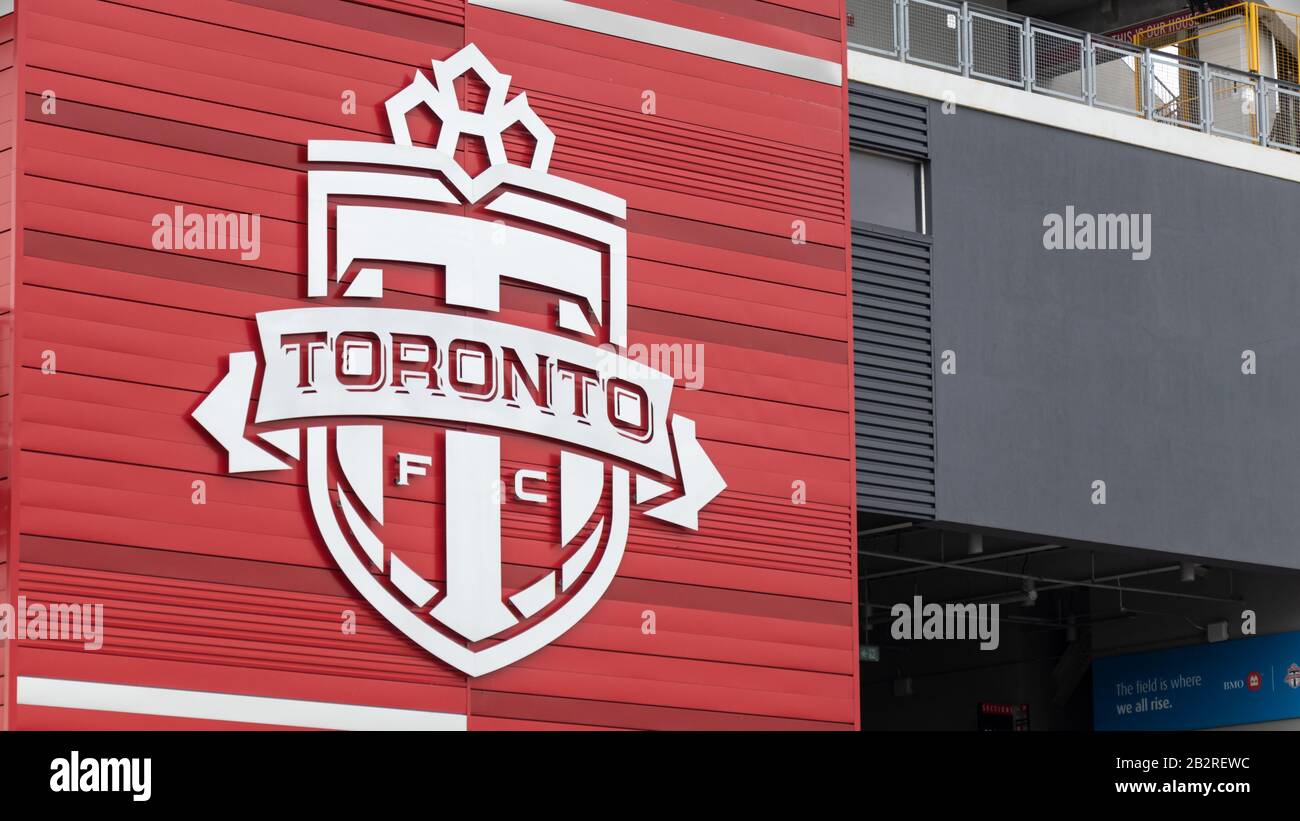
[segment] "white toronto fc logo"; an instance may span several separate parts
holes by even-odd
[[[260,350],[231,353],[228,373],[194,411],[194,418],[227,451],[230,473],[288,470],[301,459],[311,513],[333,561],[374,608],[415,643],[468,675],[479,676],[510,664],[555,640],[590,611],[612,582],[626,548],[632,505],[647,505],[642,514],[683,528],[698,529],[698,513],[727,486],[696,438],[694,421],[669,411],[673,378],[627,357],[627,247],[624,200],[548,172],[555,137],[520,92],[507,102],[510,77],[500,73],[470,44],[413,81],[385,103],[393,142],[309,141],[307,298],[325,304],[256,314]],[[505,579],[502,504],[506,500],[546,509],[550,549],[514,563]],[[441,501],[436,545],[412,543],[409,522],[395,521],[403,495],[421,487]],[[406,116],[425,105],[440,124],[436,148],[413,145]],[[502,308],[503,281],[546,296],[553,313]],[[454,81],[472,71],[487,85],[487,100],[480,113],[459,104]],[[413,269],[442,285],[441,310],[413,309],[412,291],[437,292],[411,283]],[[487,165],[474,176],[456,160],[461,137],[479,138],[486,149]],[[510,162],[503,133],[523,130],[534,143],[529,164]]]

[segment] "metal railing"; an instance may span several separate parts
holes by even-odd
[[[1176,53],[1178,49],[1158,50],[964,2],[945,0],[847,0],[850,20],[848,34],[851,47],[906,62],[1190,129],[1300,153],[1300,85],[1252,72],[1220,66]]]

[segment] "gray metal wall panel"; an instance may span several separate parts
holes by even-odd
[[[1300,184],[959,107],[955,113],[930,120],[934,349],[956,351],[957,374],[936,376],[937,427],[936,516],[941,520],[1069,540],[1155,549],[1269,565],[1300,567],[1300,433],[1300,269],[1295,238]],[[1139,262],[1127,251],[1046,250],[1043,218],[1071,207],[1084,214],[1151,214],[1152,258]],[[1257,351],[1258,374],[1242,374],[1241,353]],[[1092,504],[1093,481],[1106,481],[1106,505]]]

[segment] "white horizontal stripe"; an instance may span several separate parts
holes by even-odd
[[[851,49],[848,56],[849,80],[937,100],[950,100],[959,108],[974,109],[1198,160],[1300,182],[1300,156],[1289,152],[1156,122],[1120,113],[914,65]]]
[[[17,703],[26,705],[91,710],[308,728],[344,730],[467,730],[467,717],[461,714],[303,700],[25,676],[19,676],[17,682]]]
[[[470,5],[485,7],[635,41],[838,86],[842,83],[842,69],[840,63],[678,26],[564,0],[469,0]]]

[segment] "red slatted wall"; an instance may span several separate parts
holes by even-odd
[[[11,14],[0,19],[0,602],[9,599],[11,565],[9,561],[11,534],[11,476],[10,463],[13,410],[13,266],[14,165],[16,113],[15,17]],[[9,682],[7,675],[12,642],[5,642],[0,654],[0,729],[8,728]]]
[[[447,0],[19,0],[17,25],[22,95],[14,102],[12,68],[0,73],[4,97],[21,122],[17,363],[17,589],[32,600],[104,602],[107,639],[97,653],[59,642],[23,642],[10,661],[20,674],[469,713],[471,729],[542,727],[681,728],[847,728],[857,717],[852,443],[845,215],[843,89]],[[227,354],[254,346],[254,312],[305,305],[305,143],[310,139],[389,139],[381,103],[434,58],[443,58],[467,42],[477,43],[557,134],[552,171],[627,199],[631,342],[703,344],[704,389],[674,393],[673,408],[697,420],[700,440],[729,483],[692,534],[635,514],[620,575],[595,610],[551,646],[472,683],[387,626],[334,568],[305,508],[302,471],[229,477],[223,453],[188,416],[223,374]],[[837,61],[842,55],[842,3],[829,0],[584,0],[590,5]],[[155,251],[150,218],[175,207],[262,214],[262,256],[248,263],[229,251]],[[11,706],[14,727],[207,726],[204,722]],[[433,498],[393,492],[391,518],[412,543],[433,543]],[[546,515],[506,506],[506,546],[525,556]],[[390,283],[389,306],[433,306],[442,286],[400,276]],[[535,301],[524,287],[503,293],[503,310],[524,324]],[[534,460],[526,439],[502,445],[521,464]],[[358,635],[340,633],[339,613],[357,612]],[[6,60],[13,54],[13,16],[0,26]],[[391,425],[393,440],[420,435],[419,425]],[[194,480],[206,481],[207,505],[190,503]],[[808,244],[791,243],[794,220],[806,222]],[[356,91],[356,114],[340,111],[344,89]],[[40,371],[46,349],[57,353],[57,374]],[[807,505],[791,503],[795,480],[807,485]],[[655,610],[657,633],[641,632],[645,610]],[[56,114],[41,111],[46,89],[57,93]],[[645,90],[656,93],[656,114],[641,113]],[[11,123],[5,122],[0,157],[11,156]],[[8,260],[8,170],[2,239]]]

